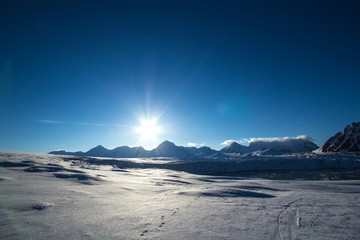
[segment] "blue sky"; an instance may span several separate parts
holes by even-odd
[[[124,145],[144,145],[135,129],[139,124],[141,116],[158,119],[157,125],[163,129],[149,145],[154,146],[166,139],[182,145],[192,142],[220,149],[223,141],[232,139],[310,135],[319,146],[329,137],[353,121],[360,121],[360,57],[360,4],[356,1],[106,1],[14,1],[0,2],[0,150],[46,152],[57,149],[76,150],[87,150],[99,144],[109,148]]]

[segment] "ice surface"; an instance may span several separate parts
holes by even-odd
[[[257,175],[235,174],[225,171],[220,175],[214,173],[198,175],[183,171],[177,171],[164,168],[185,162],[175,159],[113,159],[121,166],[91,164],[92,159],[60,156],[7,153],[2,152],[0,156],[0,239],[7,239],[357,239],[360,234],[360,177],[356,169],[338,171],[340,176],[352,171],[352,180],[341,180],[333,181],[291,180],[291,171],[283,171],[281,180],[268,180],[277,178],[269,175],[282,175],[276,172],[264,172]],[[357,158],[328,155],[321,162],[357,162]],[[216,162],[194,160],[187,162],[185,170],[194,168],[197,164],[202,166],[211,165]],[[311,176],[320,175],[319,179],[328,179],[330,175],[323,169],[317,169]],[[254,162],[263,163],[275,160],[261,158]],[[108,164],[110,160],[96,159]],[[307,158],[299,156],[298,162]],[[336,168],[332,168],[332,173],[337,172]],[[282,164],[286,159],[281,159]]]

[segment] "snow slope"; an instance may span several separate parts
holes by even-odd
[[[220,150],[220,152],[224,153],[228,153],[233,154],[231,153],[240,154],[244,154],[249,152],[248,147],[246,146],[244,146],[234,141],[235,142],[233,142],[227,146]]]
[[[76,157],[11,153],[0,153],[0,239],[251,239],[358,239],[359,234],[360,204],[360,180],[342,181],[306,181],[284,179],[280,180],[266,180],[258,178],[245,178],[240,176],[196,175],[180,171],[155,168],[133,168],[121,169],[108,165],[93,165],[86,162],[84,157]],[[144,161],[133,159],[128,161],[134,163]],[[167,163],[176,159],[169,159],[162,162]]]

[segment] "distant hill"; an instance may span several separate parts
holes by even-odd
[[[249,152],[249,150],[247,146],[244,146],[234,141],[235,142],[233,142],[227,146],[220,150],[220,152],[224,153],[237,154],[245,154]]]
[[[360,122],[353,122],[345,127],[343,130],[337,133],[326,141],[322,148],[321,147],[320,151],[325,152],[360,152]]]
[[[236,142],[234,142],[220,150],[220,152],[229,154],[252,155],[279,155],[297,153],[310,152],[314,150],[320,148],[315,144],[307,137],[297,137],[295,138],[269,139],[260,139],[250,142],[249,146],[244,146]]]
[[[154,149],[150,151],[150,156],[155,157],[178,157],[182,158],[191,157],[191,153],[185,150],[185,148],[183,147],[176,146],[175,144],[169,141],[165,141],[160,144]]]
[[[85,154],[85,153],[81,151],[73,152],[68,152],[64,150],[54,150],[56,151],[49,152],[49,154],[64,155],[82,156],[86,155]]]
[[[193,158],[231,158],[240,155],[276,155],[296,153],[306,152],[310,152],[318,147],[308,139],[291,139],[284,141],[259,141],[253,142],[248,146],[244,146],[236,142],[233,143],[218,151],[205,146],[199,148],[191,147],[178,146],[169,141],[165,141],[160,144],[153,150],[146,150],[142,147],[133,147],[123,146],[112,149],[108,149],[100,145],[93,148],[86,152],[67,152],[63,150],[49,152],[49,154],[84,156],[100,157],[123,158],[136,158],[159,157]]]
[[[109,150],[104,147],[100,145],[99,145],[95,147],[86,152],[85,155],[89,156],[100,157],[104,156],[108,157],[110,153]]]
[[[99,145],[93,148],[86,152],[66,152],[65,150],[61,150],[49,152],[49,154],[66,155],[84,156],[101,157],[124,158],[135,158],[158,157],[165,157],[188,158],[226,158],[227,156],[213,149],[204,146],[199,148],[193,147],[188,147],[178,146],[173,143],[169,141],[165,141],[160,144],[153,150],[146,150],[142,147],[133,147],[123,146],[112,149],[107,149],[103,146]]]

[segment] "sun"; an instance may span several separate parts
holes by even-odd
[[[157,124],[157,119],[153,118],[149,119],[141,119],[140,122],[140,126],[136,127],[136,131],[140,136],[140,140],[143,141],[155,141],[157,138],[158,133],[162,132],[161,131],[161,129]]]

